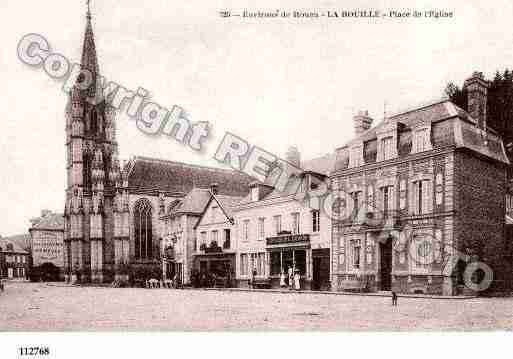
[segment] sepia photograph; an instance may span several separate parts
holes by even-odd
[[[2,0],[0,7],[1,110],[6,125],[0,137],[0,203],[0,357],[5,358],[67,358],[213,355],[212,349],[224,350],[222,356],[261,358],[262,351],[293,357],[355,355],[367,357],[388,355],[433,357],[428,343],[440,341],[438,349],[447,355],[470,357],[488,355],[486,348],[504,346],[513,328],[513,33],[510,29],[513,5],[510,1],[393,1],[381,0],[319,1],[305,0],[186,2],[117,0]]]

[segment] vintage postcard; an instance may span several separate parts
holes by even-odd
[[[418,332],[510,332],[513,325],[513,61],[510,2],[342,1],[185,1],[83,0],[63,1],[3,0],[0,6],[2,87],[0,106],[6,126],[0,138],[0,176],[2,212],[0,234],[0,351],[2,358],[134,357],[151,354],[130,349],[133,344],[145,339],[152,356],[164,355],[181,342],[183,356],[232,345],[238,337],[216,337],[214,332],[246,333],[228,357],[241,351],[256,356],[264,347],[280,356],[336,355],[341,348],[334,344],[350,338],[326,332],[372,332],[378,343],[362,355],[406,355],[428,343],[421,337],[403,354],[395,349]],[[457,351],[447,340],[441,352],[476,356],[470,333]],[[361,355],[370,340],[359,338],[347,353]],[[401,331],[397,344],[379,336]],[[280,336],[261,342],[260,332],[274,332]],[[65,347],[92,343],[73,355]]]

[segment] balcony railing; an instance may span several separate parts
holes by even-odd
[[[401,215],[399,211],[386,211],[388,212],[377,211],[369,212],[362,210],[358,212],[354,212],[349,216],[343,219],[338,223],[344,226],[353,226],[355,225],[364,226],[370,229],[375,228],[394,228],[400,225],[400,219],[399,221]]]

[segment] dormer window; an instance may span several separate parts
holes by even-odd
[[[363,159],[362,146],[357,146],[359,147],[355,147],[350,150],[349,163],[349,167],[358,167],[363,165]]]
[[[393,138],[391,135],[390,137],[386,137],[382,139],[381,138],[380,149],[380,156],[379,156],[381,160],[388,160],[393,158],[395,153],[394,148],[394,143]]]
[[[430,137],[430,133],[429,128],[422,128],[414,131],[412,142],[412,152],[415,153],[426,151],[431,149]]]
[[[251,201],[254,202],[258,201],[259,199],[259,190],[258,186],[255,186],[251,188]]]

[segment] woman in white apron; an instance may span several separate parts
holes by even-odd
[[[293,269],[294,268],[290,267],[288,269],[288,286],[290,290],[293,289],[293,284],[294,274]]]
[[[286,284],[285,279],[285,274],[283,270],[282,270],[280,274],[280,286],[281,288],[285,288]]]
[[[300,290],[300,274],[298,269],[296,269],[294,275],[294,289],[296,290]]]

